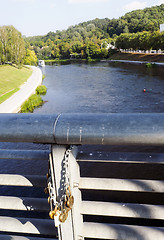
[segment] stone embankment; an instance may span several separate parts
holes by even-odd
[[[37,86],[41,85],[42,81],[42,72],[41,72],[40,68],[32,66],[33,67],[31,67],[33,71],[32,74],[25,84],[21,86],[21,89],[1,104],[0,105],[0,113],[16,113],[20,111],[22,103],[23,104],[34,92],[35,94],[35,88],[36,90]]]

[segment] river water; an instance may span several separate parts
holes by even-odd
[[[44,100],[47,101],[41,108],[36,109],[34,113],[55,113],[68,112],[101,113],[106,113],[131,112],[129,113],[138,112],[164,112],[164,68],[147,68],[142,65],[138,65],[114,63],[106,63],[102,62],[100,63],[55,65],[43,67],[43,73],[47,76],[42,84],[46,85],[48,90]],[[143,92],[144,88],[146,88],[147,92]]]

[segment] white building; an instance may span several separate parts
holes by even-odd
[[[160,24],[160,32],[163,32],[164,30],[164,24]]]

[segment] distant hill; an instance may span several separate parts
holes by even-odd
[[[114,34],[119,35],[122,33],[133,33],[145,31],[155,31],[159,29],[160,24],[164,23],[164,4],[159,5],[161,6],[155,6],[150,8],[146,8],[142,10],[136,10],[128,13],[121,17],[117,19],[111,19],[111,20],[107,18],[103,19],[97,19],[90,21],[84,22],[75,26],[76,28],[81,27],[82,27],[86,28],[89,24],[93,24],[97,28],[105,34],[109,34],[110,37],[113,37]]]
[[[83,41],[86,38],[91,38],[95,36],[100,39],[118,36],[122,33],[133,33],[145,31],[155,31],[159,29],[160,24],[164,23],[164,3],[159,6],[155,6],[150,8],[146,8],[142,10],[136,10],[128,13],[121,17],[117,19],[107,19],[109,18],[101,19],[97,18],[93,20],[81,23],[70,27],[66,30],[53,32],[49,32],[47,35],[27,38],[30,41],[36,41],[41,40],[45,42],[49,39],[53,41],[56,39],[67,39]]]
[[[160,24],[164,23],[164,4],[150,8],[146,8],[143,10],[138,10],[130,12],[121,17],[117,19],[107,19],[109,18],[101,19],[97,18],[93,20],[81,23],[74,26],[70,26],[67,30],[51,32],[43,36],[37,36],[26,38],[26,48],[28,48],[35,51],[36,54],[39,59],[69,59],[70,57],[77,58],[89,59],[108,58],[111,53],[108,49],[109,43],[116,45],[117,48],[127,49],[127,48],[148,50],[146,49],[163,49],[163,35],[158,32]]]

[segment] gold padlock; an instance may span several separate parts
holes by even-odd
[[[46,175],[47,180],[50,176],[50,174],[48,172]]]
[[[71,195],[68,200],[67,199],[66,206],[70,209],[72,209],[74,202],[74,197]]]
[[[54,219],[55,213],[54,211],[50,211],[49,213],[49,217],[52,219]]]
[[[45,194],[49,194],[48,188],[47,187],[45,188],[44,189]]]
[[[63,223],[65,222],[68,217],[68,211],[67,213],[66,209],[63,209],[59,216],[59,221]]]
[[[58,211],[58,206],[56,205],[54,209],[54,210],[49,212],[49,217],[52,219],[54,219],[54,216],[56,216]]]
[[[74,198],[72,194],[71,195],[71,190],[69,185],[68,188],[66,190],[66,195],[67,197],[66,202],[66,206],[69,210],[72,209],[74,202]]]

